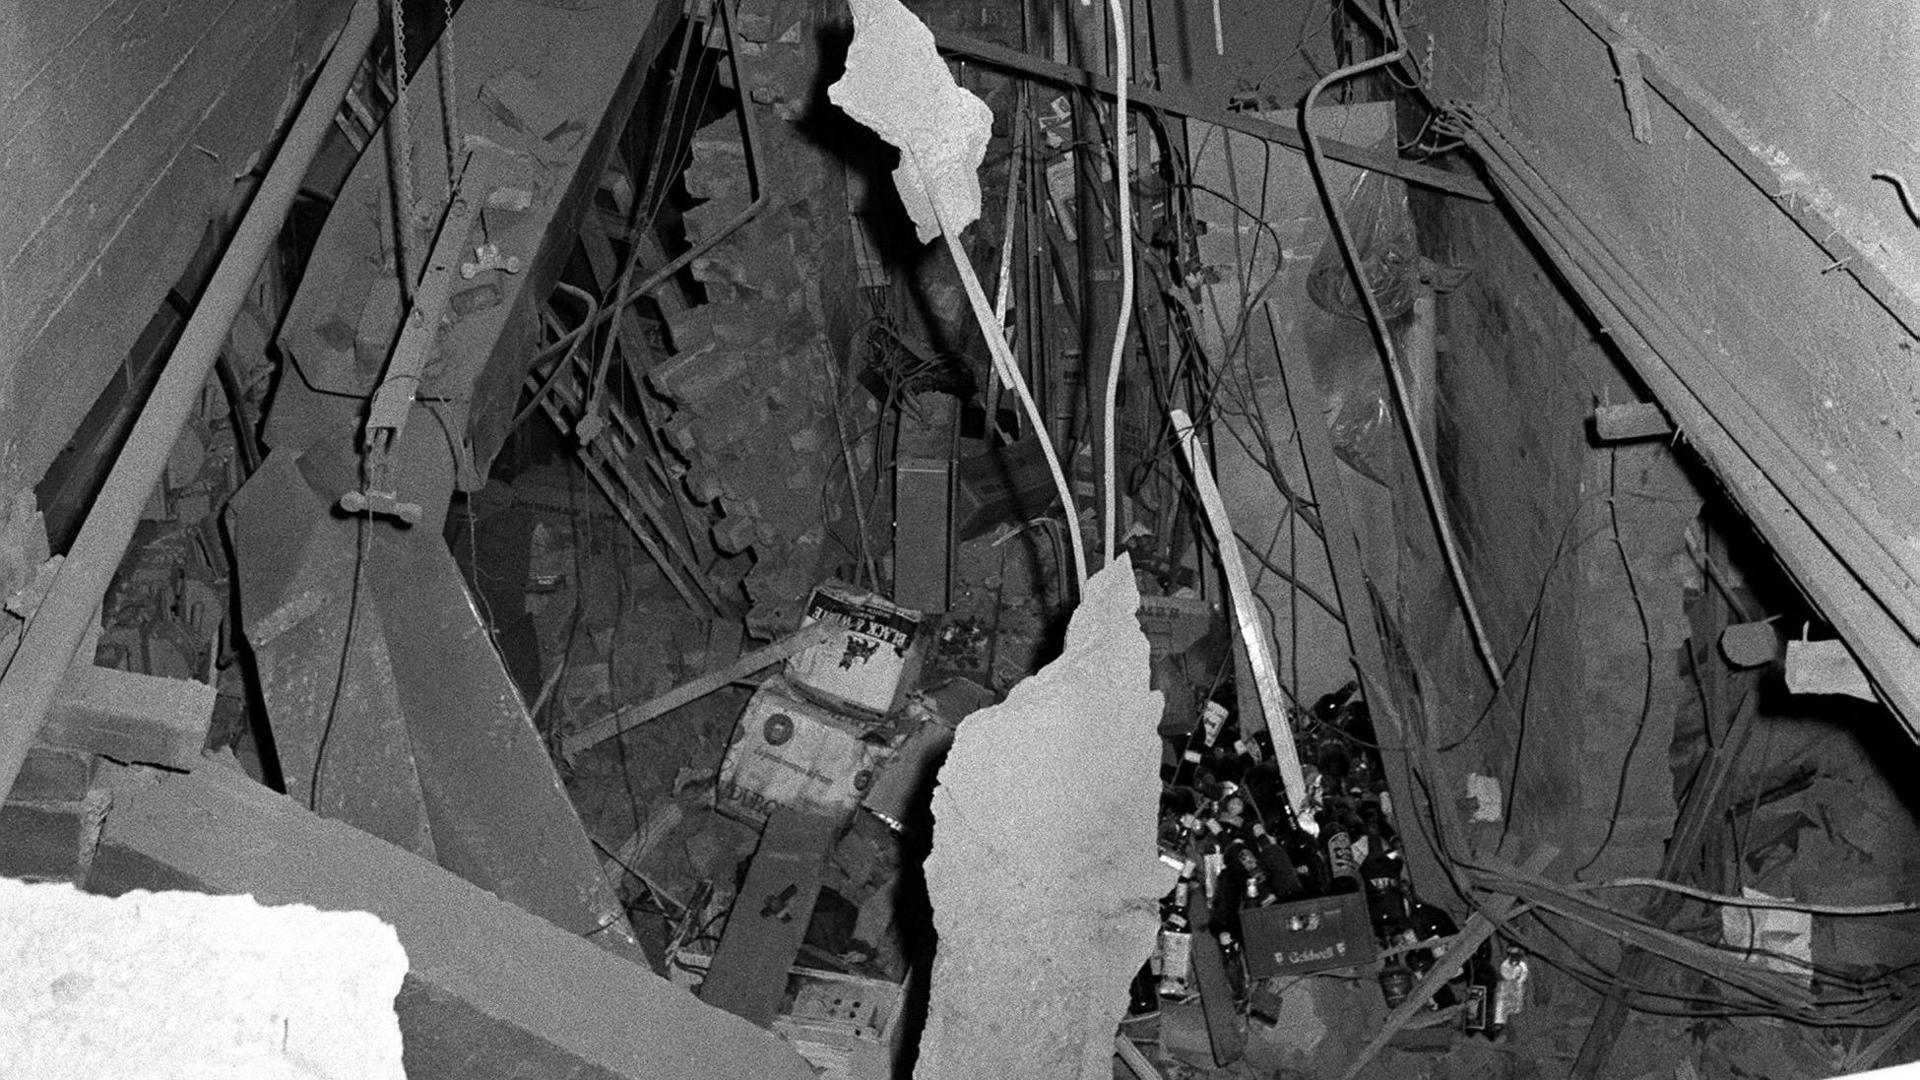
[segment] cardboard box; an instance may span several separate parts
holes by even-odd
[[[802,807],[831,814],[850,815],[872,782],[875,770],[890,752],[886,746],[864,739],[864,725],[800,699],[784,681],[776,677],[763,684],[750,700],[737,723],[720,771],[715,808],[727,815],[756,826],[764,826],[775,807]]]
[[[1353,893],[1244,909],[1241,915],[1247,973],[1253,979],[1302,974],[1359,966],[1375,960],[1376,948],[1364,895]]]
[[[1198,598],[1142,596],[1137,616],[1150,647],[1150,660],[1157,661],[1164,657],[1185,652],[1207,634],[1219,617],[1212,602]]]
[[[803,626],[825,621],[843,629],[827,642],[796,654],[786,662],[785,677],[805,696],[837,711],[874,719],[890,716],[902,703],[918,677],[925,653],[928,624],[922,613],[892,604],[876,595],[834,581],[817,586],[809,600]]]

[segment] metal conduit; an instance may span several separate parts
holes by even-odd
[[[20,646],[0,680],[0,794],[9,791],[87,632],[95,624],[104,594],[129,545],[143,509],[192,410],[252,282],[273,247],[306,173],[380,24],[379,0],[358,0],[152,392],[46,596],[27,624]]]

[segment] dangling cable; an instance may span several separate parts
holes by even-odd
[[[1115,161],[1121,258],[1121,286],[1120,307],[1107,373],[1102,435],[1103,462],[1102,559],[1112,561],[1116,556],[1118,494],[1116,472],[1116,415],[1124,347],[1130,328],[1133,300],[1134,280],[1128,103],[1130,20],[1120,0],[1108,0],[1113,17],[1116,58],[1115,92]]]
[[[1495,689],[1503,687],[1504,679],[1467,578],[1435,469],[1414,425],[1415,414],[1389,327],[1365,274],[1355,242],[1328,181],[1325,157],[1313,128],[1313,108],[1316,98],[1332,84],[1395,63],[1407,54],[1394,0],[1384,3],[1392,51],[1331,72],[1315,83],[1300,105],[1300,128],[1311,172],[1327,209],[1331,230],[1342,253],[1382,355],[1393,399],[1411,452],[1420,489],[1435,528],[1447,571],[1460,601],[1478,654]]]

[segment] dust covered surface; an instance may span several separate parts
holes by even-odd
[[[974,714],[961,726],[933,797],[935,828],[926,874],[939,940],[930,1007],[916,1075],[921,1080],[985,1076],[1107,1077],[1111,1074],[1112,1034],[1126,1007],[1128,983],[1150,954],[1159,923],[1156,902],[1171,888],[1174,871],[1155,859],[1161,695],[1149,688],[1149,645],[1136,619],[1139,598],[1129,558],[1123,558],[1090,579],[1059,659],[1013,689],[1004,703]]]

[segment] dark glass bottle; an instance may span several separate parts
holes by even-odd
[[[1498,968],[1494,956],[1493,945],[1490,939],[1481,945],[1468,961],[1463,1018],[1463,1027],[1466,1032],[1494,1038],[1493,1013],[1499,982]]]
[[[1252,829],[1254,848],[1274,896],[1278,901],[1285,902],[1303,898],[1308,895],[1308,890],[1290,854],[1267,830],[1263,824],[1256,823]]]
[[[1281,846],[1294,866],[1302,891],[1300,898],[1305,898],[1326,895],[1329,882],[1325,859],[1316,840],[1290,820],[1284,823],[1284,832],[1280,839]]]
[[[1397,853],[1391,852],[1377,831],[1368,830],[1368,853],[1359,868],[1375,933],[1382,945],[1388,945],[1394,931],[1411,923]]]
[[[1386,960],[1378,977],[1385,1002],[1389,1008],[1397,1008],[1406,1001],[1416,982],[1414,974],[1398,955]]]
[[[1327,890],[1330,895],[1335,895],[1359,892],[1362,888],[1357,859],[1353,850],[1351,830],[1343,816],[1333,811],[1323,811],[1320,818],[1321,838],[1325,850],[1329,877]]]
[[[1409,916],[1413,932],[1417,941],[1428,941],[1440,938],[1448,938],[1458,933],[1458,925],[1444,910],[1420,900],[1409,892]],[[1446,946],[1437,946],[1432,949],[1421,949],[1408,953],[1408,964],[1422,977],[1445,952]],[[1433,999],[1436,1007],[1450,1007],[1459,1000],[1454,987],[1464,985],[1466,976],[1463,971],[1437,991]]]

